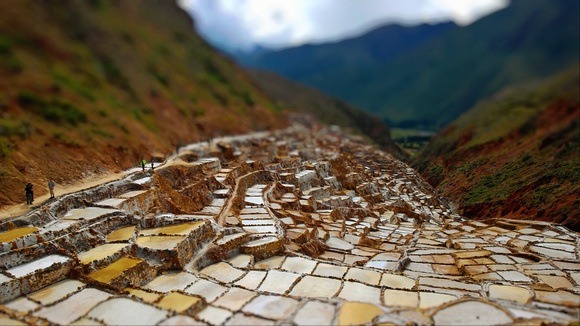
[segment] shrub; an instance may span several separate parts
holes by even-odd
[[[57,123],[64,122],[72,125],[76,125],[79,123],[83,123],[87,121],[87,117],[85,113],[71,104],[63,102],[56,100],[49,102],[42,111],[42,116],[47,120]]]

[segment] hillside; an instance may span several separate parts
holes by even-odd
[[[509,85],[537,78],[544,78],[578,61],[580,44],[580,2],[564,0],[513,0],[507,8],[489,15],[468,26],[458,27],[449,24],[403,28],[399,26],[388,26],[353,39],[336,43],[312,45],[264,53],[245,62],[258,69],[270,69],[296,81],[308,84],[379,116],[393,126],[436,130],[450,122],[471,107],[479,100],[489,96]],[[378,46],[391,52],[375,50]],[[399,40],[411,40],[406,43]]]
[[[338,99],[329,96],[315,89],[291,81],[271,72],[255,70],[249,70],[248,72],[257,86],[272,98],[280,109],[314,115],[318,121],[328,125],[337,125],[355,134],[368,138],[369,142],[373,142],[399,159],[406,159],[406,154],[392,141],[389,127],[379,119]]]
[[[169,154],[179,144],[215,136],[285,126],[285,119],[270,100],[250,83],[245,73],[230,60],[220,55],[193,32],[193,21],[172,1],[157,0],[137,1],[64,1],[52,2],[24,0],[0,2],[0,185],[0,206],[24,202],[24,185],[28,182],[35,184],[35,194],[47,193],[47,179],[52,176],[59,186],[93,175],[121,170],[135,165],[143,158],[147,160]]]
[[[457,202],[465,216],[481,218],[501,217],[519,219],[547,220],[564,224],[576,230],[580,229],[580,169],[579,145],[580,139],[580,77],[579,66],[575,67],[547,81],[524,87],[507,89],[490,99],[480,103],[448,126],[435,137],[417,160],[415,166],[443,196],[447,196]]]

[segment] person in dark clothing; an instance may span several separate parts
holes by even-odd
[[[51,199],[55,198],[54,191],[55,183],[53,179],[51,178],[48,183],[49,190],[50,192],[50,196],[51,194],[50,199]]]
[[[31,205],[33,202],[34,201],[33,196],[33,185],[30,183],[28,183],[25,187],[26,201],[27,205]]]
[[[155,170],[154,169],[154,163],[152,158],[151,160],[151,171]]]

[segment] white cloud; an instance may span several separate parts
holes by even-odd
[[[247,48],[257,44],[277,47],[296,45],[304,43],[334,40],[354,35],[377,25],[391,22],[395,23],[414,24],[425,22],[433,23],[452,19],[459,24],[469,24],[481,16],[506,6],[508,0],[180,0],[181,6],[194,16],[199,32],[215,44],[223,47],[236,48]]]

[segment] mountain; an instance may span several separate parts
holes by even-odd
[[[475,104],[478,100],[488,97],[508,85],[547,77],[565,67],[578,62],[580,43],[580,2],[565,0],[512,0],[508,7],[484,17],[468,26],[460,27],[449,24],[409,27],[390,25],[349,40],[326,44],[310,45],[276,51],[262,52],[251,58],[238,58],[241,62],[252,68],[272,70],[290,79],[313,86],[324,92],[342,99],[399,126],[437,129],[449,123]]]
[[[280,109],[287,111],[297,112],[314,116],[317,120],[328,125],[336,125],[344,128],[354,134],[360,135],[375,143],[399,159],[408,159],[407,155],[399,148],[392,139],[389,127],[379,119],[361,110],[338,99],[329,96],[317,90],[289,80],[271,72],[255,70],[248,70],[249,74],[258,87],[272,98]]]
[[[547,220],[564,224],[576,230],[580,229],[580,155],[580,67],[576,65],[549,80],[524,86],[507,88],[489,99],[478,104],[435,136],[414,165],[442,195],[447,196],[457,202],[465,216],[484,218],[502,217],[519,219]]]
[[[348,75],[349,71],[353,73],[368,70],[395,58],[416,46],[444,32],[457,27],[454,23],[444,23],[435,25],[426,24],[412,27],[406,27],[399,25],[386,25],[357,37],[333,43],[324,44],[309,44],[281,50],[271,50],[262,47],[254,50],[246,55],[242,52],[232,53],[242,65],[274,71],[290,79],[299,81],[312,86],[321,86],[321,89],[326,90],[323,82],[332,76]]]
[[[270,100],[252,84],[246,74],[229,59],[220,55],[193,32],[193,20],[173,1],[158,0],[108,1],[101,0],[81,1],[70,0],[56,1],[19,0],[0,2],[0,185],[0,206],[24,201],[24,184],[33,182],[37,194],[46,193],[48,177],[52,177],[60,185],[96,174],[117,171],[136,165],[140,160],[167,155],[180,143],[185,143],[223,134],[244,132],[286,126],[286,119]]]

